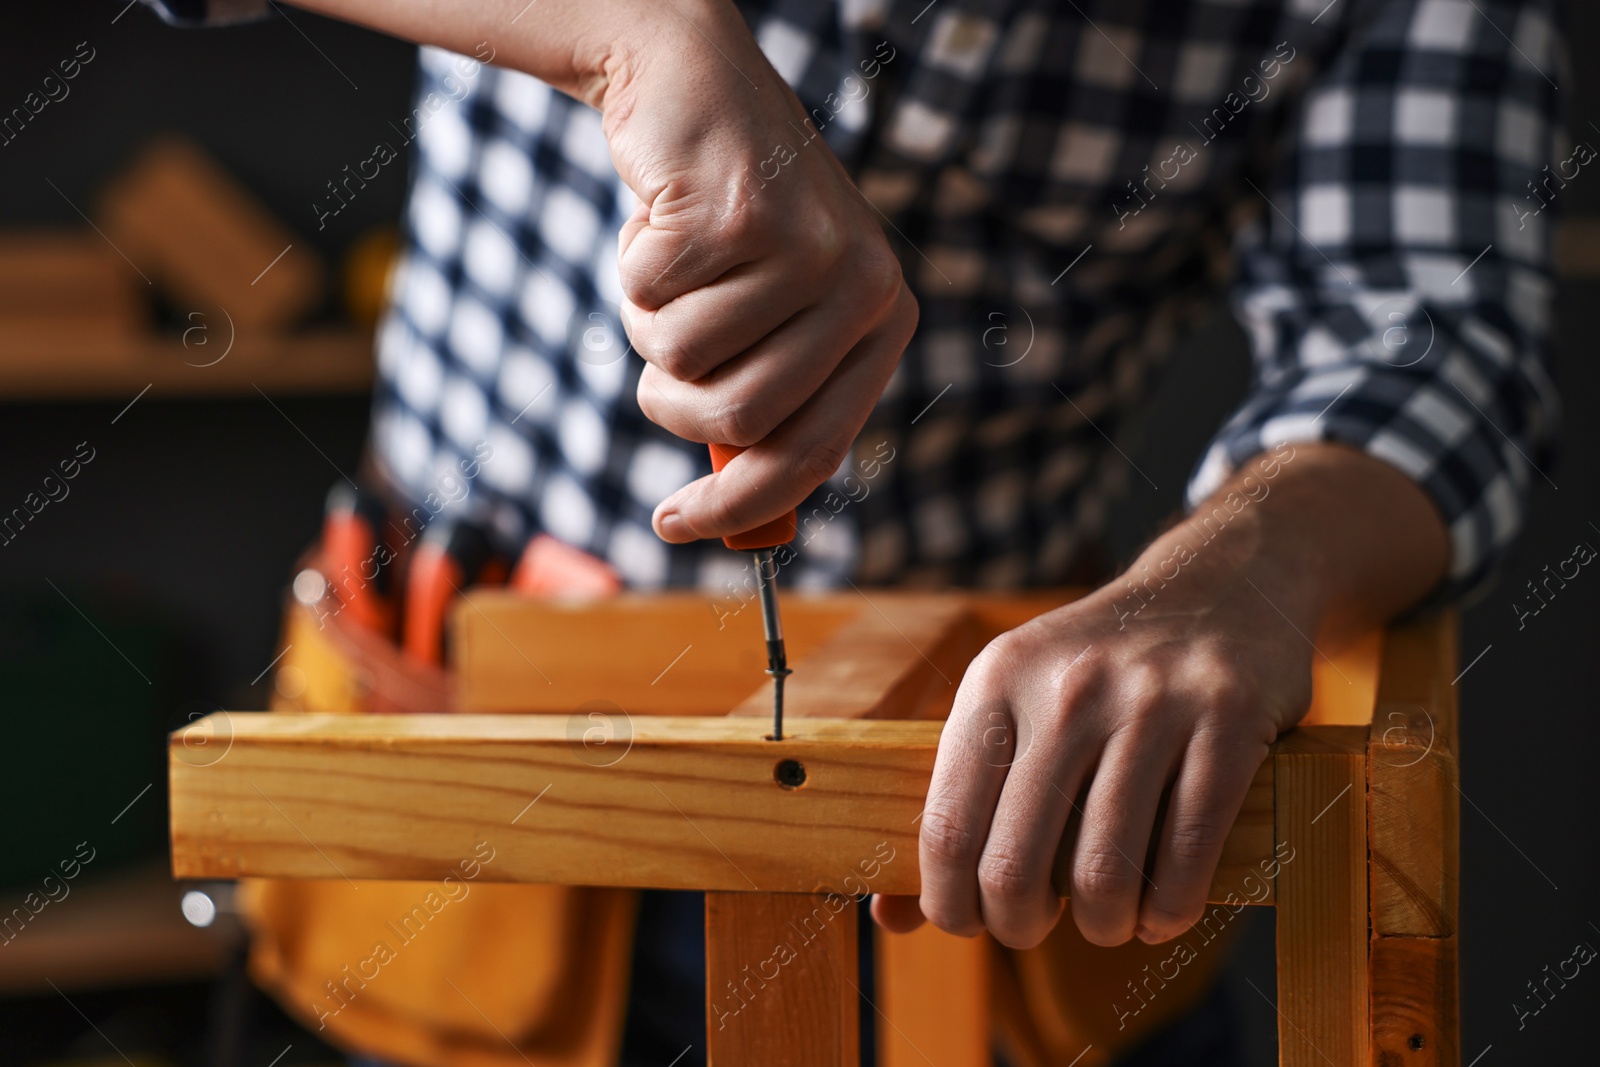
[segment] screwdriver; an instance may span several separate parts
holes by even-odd
[[[785,679],[791,672],[787,664],[776,590],[777,569],[773,554],[775,548],[787,544],[795,538],[798,512],[792,509],[788,514],[746,532],[724,538],[724,544],[732,550],[753,552],[757,587],[760,602],[769,667],[766,672],[774,679],[773,741],[783,740],[782,727]],[[708,445],[713,470],[721,473],[726,463],[744,450],[740,447],[712,443]]]

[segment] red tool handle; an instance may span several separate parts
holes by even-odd
[[[790,543],[795,537],[797,526],[797,510],[792,510],[787,514],[748,531],[724,538],[725,545],[731,550],[749,551],[771,548]],[[708,444],[712,467],[715,472],[721,472],[727,462],[744,451],[744,447],[718,444]]]

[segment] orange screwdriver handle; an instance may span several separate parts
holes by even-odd
[[[724,538],[725,545],[730,549],[748,551],[772,548],[787,544],[795,538],[797,527],[797,510],[791,510],[788,514],[768,522],[754,529]],[[745,451],[743,447],[712,443],[708,445],[713,472],[721,472],[728,461]]]

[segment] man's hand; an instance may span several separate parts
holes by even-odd
[[[881,394],[916,324],[916,306],[872,208],[855,188],[790,89],[769,65],[731,5],[695,4],[667,23],[671,39],[626,62],[605,93],[603,105],[608,138],[619,173],[643,203],[620,235],[620,269],[630,339],[646,361],[637,397],[648,418],[685,439],[750,447],[725,467],[670,496],[655,512],[655,528],[665,540],[676,542],[734,534],[786,512],[835,472]]]
[[[296,0],[297,5],[372,26],[412,40],[480,56],[488,46],[497,64],[529,73],[601,110],[614,165],[643,205],[621,230],[619,264],[629,338],[646,361],[638,398],[645,415],[682,438],[750,447],[722,470],[684,488],[659,505],[653,522],[661,537],[675,543],[739,533],[787,512],[836,471],[891,376],[916,324],[917,309],[874,210],[855,188],[791,90],[766,61],[735,6],[722,0],[685,0],[641,5],[605,0],[428,0]]]
[[[1062,903],[1049,881],[1054,857],[1073,810],[1082,815],[1067,891],[1073,918],[1088,941],[1103,945],[1171,939],[1198,920],[1227,835],[1270,743],[1302,717],[1309,703],[1313,636],[1331,646],[1417,601],[1442,577],[1449,554],[1443,523],[1419,488],[1383,463],[1339,446],[1301,444],[1261,457],[1188,520],[1156,540],[1120,580],[997,638],[968,668],[944,732],[920,830],[921,899],[879,897],[873,915],[891,930],[913,929],[925,917],[947,931],[968,936],[986,928],[1004,945],[1036,946],[1060,919]],[[1169,804],[1158,826],[1157,807],[1170,790]]]

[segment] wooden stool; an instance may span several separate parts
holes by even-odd
[[[290,714],[211,716],[172,736],[172,860],[176,877],[423,879],[469,852],[484,833],[506,842],[487,878],[504,881],[706,890],[710,1063],[845,1067],[858,1064],[857,894],[919,892],[917,827],[942,725],[964,668],[990,638],[1070,598],[1066,593],[1017,597],[876,592],[785,598],[784,614],[794,672],[788,683],[789,737],[769,741],[770,681],[751,693],[765,663],[757,607],[687,593],[559,603],[477,591],[455,616],[453,714]],[[1276,906],[1281,1065],[1457,1065],[1457,788],[1454,620],[1444,617],[1409,623],[1315,662],[1313,710],[1264,761],[1229,839],[1208,899],[1225,908],[1251,903]],[[893,1067],[925,1062],[921,1049],[937,1049],[940,1065],[988,1064],[989,1024],[983,944],[931,932],[879,939],[880,1062]],[[351,686],[305,619],[289,626],[315,687]],[[226,759],[193,760],[194,730],[231,738]],[[511,816],[534,795],[544,799],[535,818]],[[1057,860],[1058,885],[1071,847],[1071,829]]]

